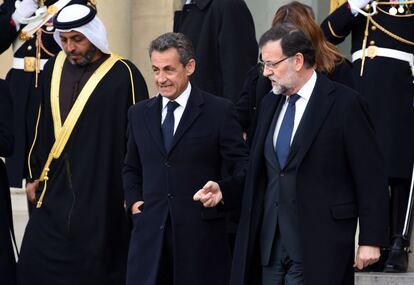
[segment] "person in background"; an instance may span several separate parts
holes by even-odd
[[[244,78],[250,68],[256,64],[258,51],[254,24],[252,16],[244,0],[186,0],[182,10],[176,12],[174,19],[174,27],[173,31],[183,33],[192,41],[195,52],[195,58],[197,62],[197,68],[191,78],[191,82],[203,90],[212,94],[229,99],[234,103],[236,102],[242,89]]]
[[[327,39],[334,44],[340,44],[348,35],[352,35],[351,48],[353,66],[352,73],[356,84],[356,88],[367,101],[371,112],[376,133],[381,149],[385,156],[386,168],[391,199],[390,223],[392,242],[388,258],[382,262],[382,267],[371,269],[388,272],[406,272],[408,265],[408,256],[412,227],[409,222],[405,225],[408,201],[410,192],[410,184],[414,162],[414,42],[414,3],[407,1],[399,1],[397,5],[392,1],[350,0],[331,13],[321,24]]]
[[[12,102],[7,84],[4,80],[0,80],[0,249],[0,267],[2,272],[0,275],[0,284],[15,285],[16,283],[16,264],[13,246],[13,242],[15,242],[13,225],[12,212],[10,193],[8,182],[7,172],[2,158],[10,156],[13,151],[14,139],[11,127],[13,118],[12,114],[13,110],[12,106]]]

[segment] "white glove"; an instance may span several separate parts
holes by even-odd
[[[23,0],[21,1],[16,1],[15,4],[16,9],[12,16],[13,19],[16,24],[26,24],[27,22],[27,18],[31,16],[35,13],[38,8],[38,1],[36,0]]]
[[[349,6],[350,4],[351,12],[356,16],[357,16],[360,10],[364,8],[367,4],[371,2],[371,0],[348,0]]]

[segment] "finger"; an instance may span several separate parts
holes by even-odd
[[[203,187],[204,191],[207,192],[214,191],[215,189],[214,190],[214,185],[215,185],[213,181],[208,181]]]
[[[211,183],[211,181],[208,181],[203,187],[202,189],[205,191],[210,191],[212,186]]]
[[[203,191],[203,189],[201,189],[195,193],[193,197],[194,202],[195,201],[199,201],[202,195]]]
[[[212,197],[212,193],[210,192],[204,195],[201,195],[200,202],[204,204],[205,203],[209,201]]]
[[[209,200],[204,203],[203,202],[203,206],[207,208],[214,207],[214,199],[211,199]]]
[[[363,268],[363,263],[360,258],[357,258],[355,261],[355,267],[359,269],[360,270],[364,269]]]

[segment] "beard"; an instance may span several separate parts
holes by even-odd
[[[282,79],[278,80],[275,75],[272,75],[268,77],[272,82],[272,92],[277,95],[290,95],[292,88],[293,90],[294,84],[297,80],[296,75],[292,68],[289,66],[285,77],[282,81]]]
[[[78,61],[74,61],[69,58],[69,62],[73,65],[80,66],[78,67],[83,67],[89,65],[97,51],[97,48],[93,45],[91,45],[90,49],[87,51],[85,53]],[[78,54],[74,54],[72,55],[76,55]]]

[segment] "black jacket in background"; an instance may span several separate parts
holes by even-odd
[[[182,11],[177,11],[174,20],[174,32],[180,32],[189,37],[195,48],[197,67],[195,72],[191,78],[192,83],[201,89],[218,96],[225,97],[236,103],[242,88],[244,79],[248,70],[257,62],[258,49],[255,34],[254,22],[251,14],[245,2],[241,0],[199,0],[194,4],[190,4],[184,5]]]
[[[0,279],[0,284],[11,285],[16,284],[16,267],[11,235],[9,234],[13,232],[12,212],[10,193],[6,169],[2,159],[0,159],[0,266],[1,270]],[[12,122],[12,103],[8,87],[4,81],[0,79],[0,157],[7,157],[12,153],[13,149],[14,140],[11,128]]]

